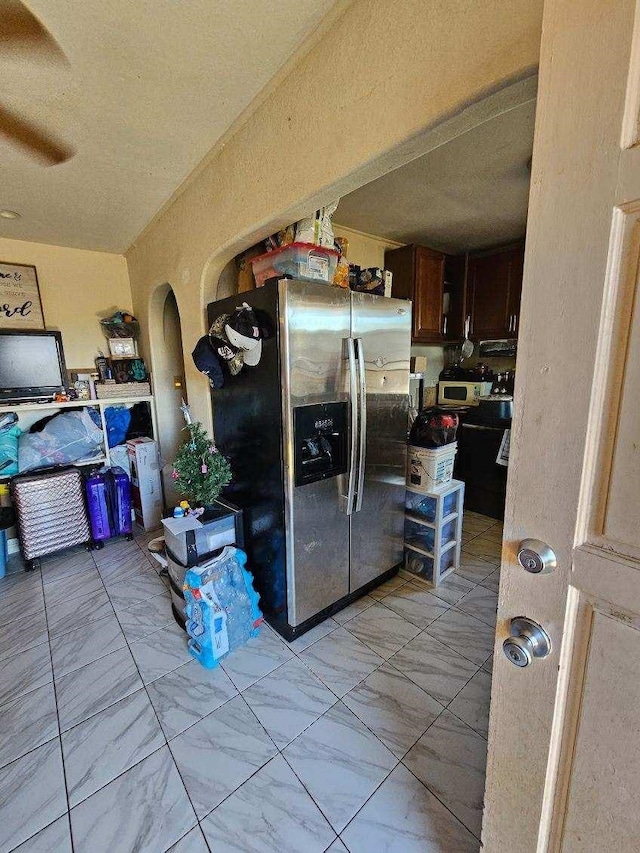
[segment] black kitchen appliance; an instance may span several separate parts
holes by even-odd
[[[458,447],[454,470],[454,477],[465,482],[465,509],[502,520],[504,516],[506,494],[507,466],[496,464],[505,430],[511,428],[511,419],[502,419],[495,417],[493,412],[483,410],[479,405],[459,413],[460,423],[457,433]]]

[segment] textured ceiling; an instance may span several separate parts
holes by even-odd
[[[530,100],[477,126],[425,155],[353,192],[341,200],[334,218],[338,223],[364,232],[404,243],[420,243],[441,250],[455,252],[492,246],[520,238],[525,234],[530,174],[528,164],[532,152],[535,110],[535,100]]]
[[[167,0],[26,0],[26,5],[42,20],[66,54],[69,65],[38,62],[36,57],[0,49],[1,102],[77,148],[76,156],[61,165],[44,167],[0,137],[0,207],[21,212],[21,220],[0,220],[0,236],[122,253],[235,120],[319,24],[335,0]]]

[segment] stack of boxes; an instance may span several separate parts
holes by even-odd
[[[244,546],[242,511],[222,500],[217,500],[214,509],[208,510],[200,519],[190,515],[180,518],[167,518],[162,521],[164,529],[166,555],[167,559],[173,612],[177,622],[185,627],[185,602],[183,590],[185,574],[188,569],[204,565],[222,548],[227,545],[234,545],[243,550]]]
[[[120,464],[130,474],[132,506],[137,524],[147,531],[152,530],[159,526],[162,515],[163,505],[163,497],[160,473],[160,462],[157,442],[147,437],[129,439],[126,443],[127,460],[119,460],[114,457],[114,451],[110,451],[113,464]]]

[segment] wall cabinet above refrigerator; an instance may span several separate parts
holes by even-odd
[[[524,250],[524,243],[464,255],[451,256],[424,246],[410,245],[385,252],[385,267],[393,272],[393,297],[412,299],[412,342],[418,344],[444,344],[462,340],[465,320],[469,316],[471,339],[478,340],[516,338],[518,334]]]
[[[474,340],[486,340],[518,337],[520,305],[522,285],[524,243],[507,247],[470,254],[468,258],[466,287],[467,293],[467,310],[470,317],[470,337]]]
[[[385,267],[393,273],[393,297],[412,300],[412,342],[420,344],[441,344],[461,338],[464,318],[464,279],[465,261],[464,256],[454,257],[427,247],[416,245],[410,245],[385,252]]]

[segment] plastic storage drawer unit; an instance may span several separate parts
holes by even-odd
[[[407,489],[405,500],[405,512],[417,519],[432,523],[435,521],[438,501],[436,497]],[[451,492],[442,499],[443,507],[442,513],[444,518],[457,511],[457,492]]]

